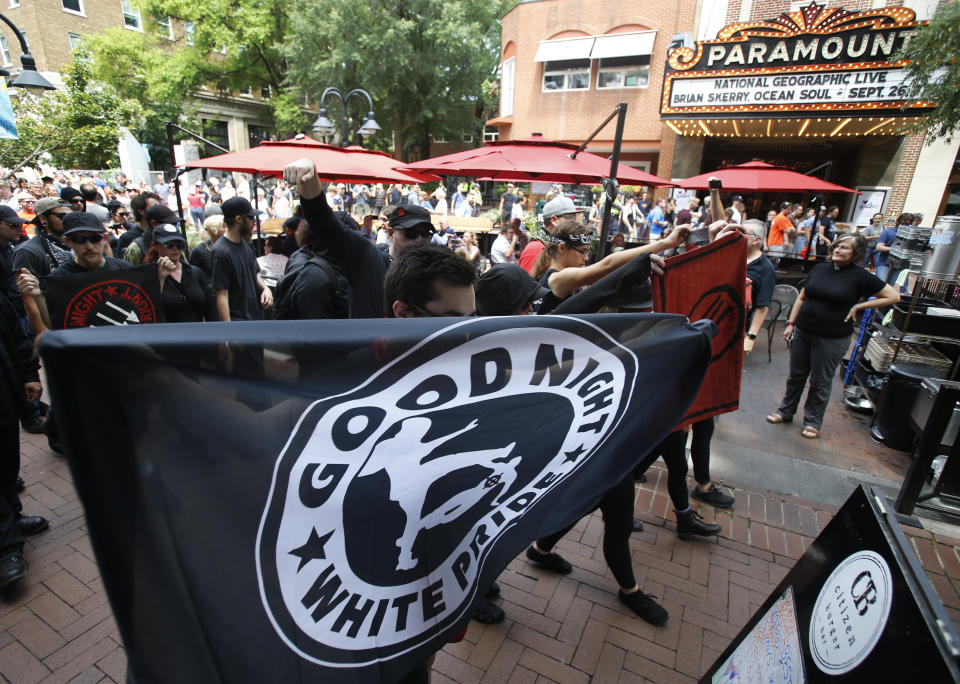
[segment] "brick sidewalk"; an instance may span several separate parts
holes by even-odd
[[[601,556],[602,523],[597,513],[583,520],[558,544],[558,550],[574,564],[574,572],[564,578],[535,568],[520,555],[500,577],[506,622],[492,627],[472,622],[465,640],[437,654],[434,682],[632,681],[681,682],[697,679],[714,661],[835,512],[832,508],[761,491],[735,489],[737,504],[733,511],[716,513],[710,506],[699,507],[707,520],[718,522],[724,530],[719,540],[688,542],[678,540],[666,490],[666,472],[657,465],[649,471],[650,482],[638,489],[637,514],[647,527],[631,541],[636,575],[643,591],[657,595],[671,614],[668,624],[657,629],[634,617],[616,598],[616,585]],[[47,451],[44,437],[23,435],[23,476],[28,486],[23,498],[25,513],[46,515],[51,521],[51,530],[28,541],[25,553],[30,565],[29,577],[0,593],[0,680],[16,683],[124,681],[126,661],[86,533],[84,519],[64,461]],[[924,530],[904,528],[955,624],[960,624],[960,559],[957,555],[958,540],[939,537]]]

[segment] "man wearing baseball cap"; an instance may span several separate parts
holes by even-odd
[[[564,195],[558,195],[544,205],[542,214],[544,228],[548,235],[553,233],[553,229],[560,220],[567,218],[575,219],[580,215],[572,200]],[[517,263],[529,273],[533,272],[537,258],[544,247],[544,241],[534,235],[521,254]]]
[[[143,259],[153,240],[153,229],[160,225],[179,225],[180,219],[178,215],[162,203],[155,203],[147,207],[144,216],[146,227],[142,236],[137,237],[129,246],[124,253],[124,259],[132,265],[139,265],[143,263]]]
[[[269,309],[273,303],[272,294],[259,275],[260,268],[247,241],[252,237],[256,213],[249,201],[238,196],[225,201],[222,206],[226,233],[212,246],[211,253],[213,271],[211,285],[216,292],[219,315],[221,321],[242,320],[262,320],[264,309]]]
[[[45,277],[54,269],[72,260],[72,255],[63,238],[63,218],[72,211],[70,203],[58,197],[44,197],[35,204],[36,211],[34,236],[29,240],[18,247],[14,254],[13,268],[16,273],[25,268],[36,277]]]

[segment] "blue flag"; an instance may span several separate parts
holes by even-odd
[[[17,131],[16,123],[9,94],[5,82],[0,78],[0,139],[19,139]]]

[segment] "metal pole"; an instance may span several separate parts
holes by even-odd
[[[173,179],[178,212],[180,218],[181,228],[181,232],[185,241],[187,241],[186,228],[186,222],[184,216],[184,210],[180,190],[179,177],[185,170],[179,173],[175,171]],[[166,128],[171,158],[171,165],[175,170],[175,158],[173,132],[174,123],[166,122]]]
[[[616,131],[611,159],[611,166],[610,177],[602,180],[606,195],[600,232],[598,251],[598,260],[606,256],[607,246],[608,225],[610,218],[612,203],[616,200],[618,187],[616,179],[617,175],[627,108],[627,103],[620,103],[615,110],[618,114]],[[604,125],[611,119],[608,118]]]
[[[258,242],[257,252],[258,256],[264,256],[264,245],[261,230],[258,190],[259,189],[258,174],[254,173],[253,179],[254,206],[256,210],[256,216],[255,220]]]

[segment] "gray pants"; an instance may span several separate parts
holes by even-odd
[[[790,349],[790,365],[785,394],[778,410],[779,415],[790,420],[796,412],[808,377],[810,386],[804,408],[804,425],[820,429],[822,425],[824,414],[831,395],[833,376],[850,342],[850,335],[839,338],[821,337],[796,329]]]

